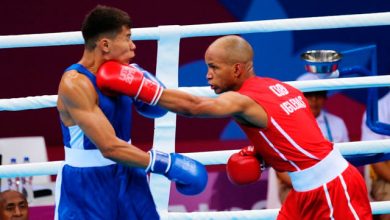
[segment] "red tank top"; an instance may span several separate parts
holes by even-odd
[[[239,124],[250,140],[254,145],[258,153],[262,155],[266,163],[270,165],[278,171],[298,171],[312,166],[329,154],[333,148],[333,144],[325,139],[310,109],[309,105],[302,92],[291,86],[275,79],[258,77],[253,77],[246,80],[238,92],[249,97],[259,104],[266,112],[268,117],[267,128],[260,128]]]

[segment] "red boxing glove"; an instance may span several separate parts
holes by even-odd
[[[96,74],[96,79],[97,85],[102,92],[106,92],[109,94],[116,92],[130,96],[140,100],[150,105],[156,105],[163,91],[163,87],[158,83],[149,79],[145,78],[143,73],[132,66],[124,65],[114,61],[108,61],[101,65]]]
[[[256,152],[253,146],[248,146],[243,148],[242,148],[240,152],[233,154],[229,159],[226,166],[229,179],[233,184],[239,185],[243,185],[253,183],[259,180],[261,173],[261,163],[256,156]]]

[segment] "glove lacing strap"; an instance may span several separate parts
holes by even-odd
[[[163,88],[163,87],[154,81],[150,80],[155,84],[157,88],[153,96],[152,100],[150,100],[150,102],[143,100],[144,101],[148,104],[152,106],[155,106],[159,100],[161,96],[164,89]],[[136,101],[141,92],[144,88],[143,86],[145,82],[145,78],[143,78],[141,82],[141,84],[134,98]]]
[[[163,86],[160,85],[161,82],[160,82],[156,79],[144,76],[147,78],[157,84],[158,89],[156,91],[152,99],[148,104],[153,106],[156,105],[160,98],[162,94],[163,90]],[[145,75],[150,75],[150,73],[141,67],[137,64],[135,63],[128,65],[140,71]],[[134,97],[134,98],[136,101],[138,97],[141,92],[143,85],[145,81],[145,78],[143,78],[139,89]]]
[[[152,105],[152,106],[156,105],[159,100],[161,96],[163,91],[163,87],[159,85],[158,84],[158,89],[155,94],[152,101],[151,101],[150,105]]]
[[[169,170],[171,166],[171,158],[170,154],[167,153],[154,150],[151,150],[148,152],[150,156],[149,164],[145,170],[146,172],[150,172],[162,174],[166,174]]]
[[[144,81],[145,83],[145,78],[142,78],[141,84],[138,90],[136,96],[135,94],[134,99],[136,99],[136,101],[143,87]]]

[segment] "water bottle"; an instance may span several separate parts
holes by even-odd
[[[26,198],[28,202],[29,203],[31,203],[33,201],[34,197],[32,185],[32,181],[33,177],[31,176],[27,176],[29,177],[22,177],[21,180],[21,192]],[[28,156],[25,156],[23,160],[23,163],[30,163],[30,160]]]
[[[18,191],[19,189],[19,178],[17,177],[13,178],[9,178],[7,179],[8,187],[9,190],[14,190]],[[11,158],[10,163],[12,165],[16,164],[16,158]]]

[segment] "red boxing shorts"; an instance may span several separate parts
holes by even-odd
[[[372,219],[372,213],[368,198],[367,189],[363,177],[355,167],[347,163],[338,151],[333,150],[323,161],[319,162],[319,166],[316,165],[303,171],[309,171],[307,179],[304,179],[304,174],[298,177],[290,174],[292,179],[294,188],[289,193],[278,215],[278,220],[291,219],[300,219],[304,220],[321,219],[359,219],[361,220]],[[327,177],[332,180],[321,183]],[[294,180],[298,180],[299,184],[294,185]],[[345,166],[343,171],[339,173],[340,168]],[[311,178],[316,176],[318,180]]]

